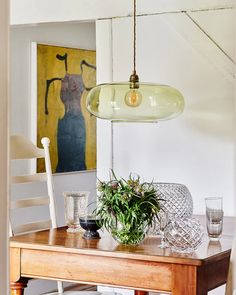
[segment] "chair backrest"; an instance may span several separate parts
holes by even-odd
[[[38,173],[19,175],[11,177],[11,181],[12,185],[20,185],[29,183],[29,184],[37,182],[46,182],[47,192],[45,196],[30,197],[14,200],[11,201],[11,210],[15,210],[25,208],[48,205],[50,218],[49,220],[42,220],[34,222],[29,222],[17,226],[13,226],[12,222],[10,222],[10,236],[22,233],[30,232],[44,229],[49,228],[56,228],[57,226],[54,196],[53,183],[52,178],[51,163],[50,159],[49,148],[50,140],[46,137],[42,138],[41,142],[44,148],[39,148],[36,146],[29,140],[22,136],[16,135],[10,137],[10,156],[11,160],[27,160],[33,159],[44,158],[45,164],[46,173]],[[63,286],[62,282],[58,281],[57,286],[59,294],[63,294]]]
[[[45,173],[36,173],[20,175],[12,176],[11,181],[12,186],[16,186],[29,183],[42,182],[46,182],[47,191],[45,196],[29,197],[13,200],[11,202],[11,210],[15,210],[25,208],[39,206],[49,206],[49,212],[50,218],[47,220],[41,220],[34,222],[29,222],[20,225],[14,226],[11,221],[11,233],[9,234],[15,235],[21,233],[29,232],[49,228],[55,228],[57,227],[53,188],[52,175],[50,157],[49,152],[49,148],[50,140],[44,136],[41,141],[44,148],[39,148],[34,145],[30,140],[21,136],[15,135],[17,136],[11,136],[10,141],[10,156],[11,160],[22,160],[44,158],[46,171]]]

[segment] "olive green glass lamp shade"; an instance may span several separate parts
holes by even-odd
[[[128,82],[117,82],[106,84],[100,84],[91,89],[89,93],[88,93],[86,105],[89,112],[93,115],[99,118],[114,121],[152,122],[174,118],[182,112],[184,108],[184,99],[181,93],[176,89],[169,86],[149,83],[143,83],[139,81],[139,77],[136,71],[136,0],[133,0],[134,6],[133,27],[134,31],[133,46],[133,71]]]
[[[176,89],[166,85],[162,85],[147,83],[142,83],[140,82],[133,84],[129,82],[115,82],[117,83],[101,84],[96,86],[88,92],[87,101],[87,108],[90,113],[95,116],[102,119],[107,119],[113,121],[130,121],[153,122],[163,120],[171,119],[182,113],[184,106],[184,99],[181,93]]]

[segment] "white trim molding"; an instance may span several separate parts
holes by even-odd
[[[100,20],[96,22],[96,52],[97,74],[97,84],[108,82],[112,82],[113,78],[113,74],[112,69],[113,68],[112,61],[113,52],[112,43],[112,20]],[[109,172],[113,165],[113,144],[112,127],[112,123],[109,121],[97,119],[97,175],[98,179],[103,180],[109,179]],[[104,55],[106,57],[104,60]]]

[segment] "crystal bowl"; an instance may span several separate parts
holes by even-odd
[[[199,245],[201,244],[202,240],[202,235],[203,235],[199,221],[195,219],[191,218],[192,219],[189,218],[185,219],[172,219],[165,229],[165,236],[170,246],[172,251],[182,253],[191,253],[196,250]]]
[[[160,205],[163,211],[167,212],[171,221],[174,218],[188,218],[192,217],[193,209],[193,202],[192,197],[188,189],[184,184],[174,183],[153,183],[154,187],[157,192],[157,196],[160,200]],[[149,230],[149,235],[159,235],[159,222],[157,218],[153,221],[153,226]]]
[[[193,204],[192,197],[188,189],[184,184],[174,183],[154,183],[154,186],[157,192],[157,195],[160,200],[161,207],[162,207],[164,211],[168,212],[170,216],[178,218],[189,218],[192,216],[193,210]]]

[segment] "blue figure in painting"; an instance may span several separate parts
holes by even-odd
[[[63,118],[58,121],[57,137],[58,151],[58,164],[55,172],[77,171],[86,170],[85,157],[85,148],[86,134],[85,123],[83,115],[81,110],[80,99],[84,90],[84,87],[81,75],[67,75],[62,79],[61,94],[61,99],[65,106],[65,114]]]
[[[85,156],[86,140],[86,130],[84,117],[81,108],[81,97],[85,89],[90,90],[91,89],[85,87],[82,76],[83,74],[83,67],[86,66],[96,69],[96,67],[87,63],[85,60],[82,60],[80,65],[81,71],[81,75],[75,74],[69,74],[67,71],[67,54],[55,56],[60,60],[64,60],[65,64],[66,74],[64,78],[53,78],[47,81],[45,100],[45,114],[48,115],[48,109],[47,105],[48,93],[50,85],[54,80],[61,80],[61,88],[60,97],[65,107],[65,113],[63,118],[58,121],[57,135],[58,157],[58,163],[56,168],[56,172],[66,172],[86,170]]]

